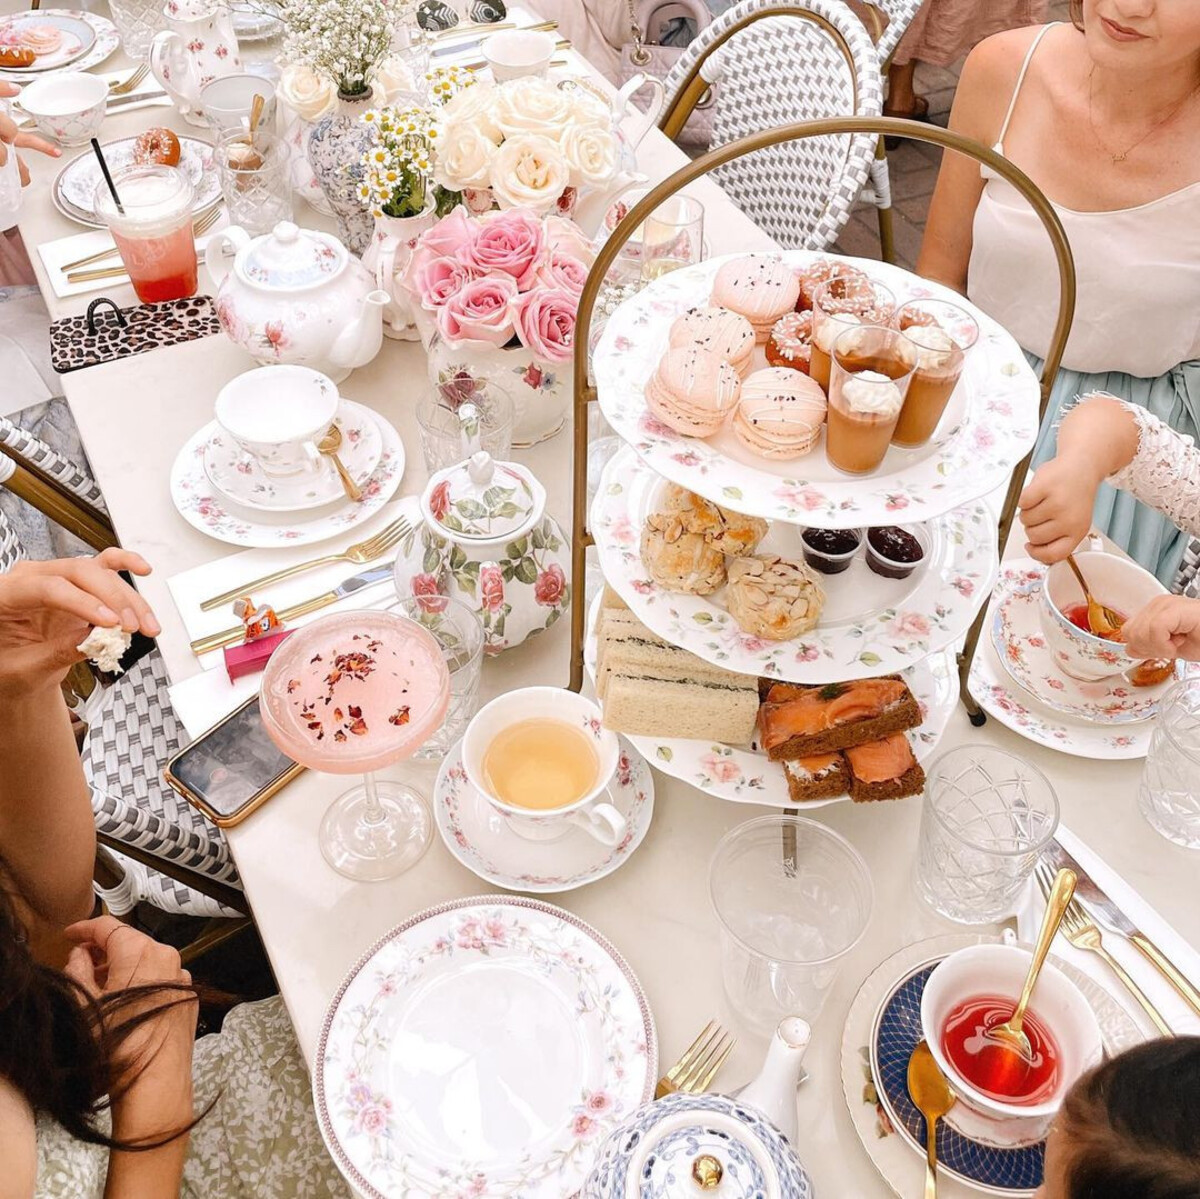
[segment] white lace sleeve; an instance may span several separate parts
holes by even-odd
[[[1134,416],[1139,431],[1139,447],[1131,463],[1108,478],[1109,483],[1130,493],[1137,499],[1161,512],[1188,533],[1200,536],[1200,452],[1191,437],[1178,433],[1144,408],[1126,403],[1124,407]]]

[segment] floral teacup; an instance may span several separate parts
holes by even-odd
[[[1062,561],[1051,567],[1045,574],[1039,611],[1040,624],[1056,667],[1069,676],[1084,681],[1096,681],[1124,673],[1136,663],[1120,642],[1100,637],[1073,623],[1067,614],[1085,603],[1084,594],[1067,561]],[[1129,619],[1157,595],[1166,594],[1166,589],[1154,576],[1130,560],[1101,552],[1084,552],[1074,555],[1095,599]]]
[[[72,72],[39,79],[27,85],[20,94],[20,106],[31,117],[42,134],[55,139],[63,146],[84,145],[97,134],[105,117],[109,90],[103,78],[83,72]]]
[[[604,845],[618,846],[627,833],[627,820],[605,796],[619,765],[620,751],[618,735],[602,727],[600,709],[595,703],[569,690],[551,687],[529,687],[502,694],[481,709],[472,720],[462,740],[463,767],[471,784],[502,817],[514,833],[531,840],[546,841],[559,839],[574,827],[581,828]],[[509,803],[494,795],[488,784],[483,760],[492,741],[507,727],[529,720],[555,720],[580,731],[593,743],[598,765],[591,789],[575,802],[553,809],[534,810]]]

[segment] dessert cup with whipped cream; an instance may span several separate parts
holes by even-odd
[[[823,284],[814,291],[812,341],[809,374],[828,394],[831,381],[831,364],[834,343],[842,333],[858,325],[890,325],[896,309],[896,298],[888,288],[864,277],[844,277],[838,276]]]
[[[826,452],[830,464],[850,474],[867,474],[880,466],[891,441],[917,361],[916,347],[897,330],[877,325],[858,325],[843,332],[833,344],[833,358],[827,419]]]
[[[943,300],[923,299],[906,303],[897,314],[896,326],[916,349],[917,364],[892,440],[895,445],[912,448],[922,445],[932,437],[961,378],[967,353],[979,338],[979,328],[973,317],[959,305]]]

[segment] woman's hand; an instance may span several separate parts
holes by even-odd
[[[1122,631],[1126,650],[1135,657],[1146,659],[1173,659],[1200,660],[1200,600],[1176,595],[1161,595],[1154,598],[1123,625]]]
[[[77,648],[92,626],[124,628],[128,632],[140,631],[154,637],[161,629],[146,601],[116,573],[123,570],[139,576],[151,574],[151,568],[138,554],[111,547],[92,559],[84,557],[43,562],[20,562],[0,578],[0,699],[22,698],[33,692],[60,683],[70,666],[84,658]]]
[[[14,120],[0,107],[0,167],[6,164],[10,146],[31,149],[55,158],[61,156],[61,150],[52,143],[34,135],[20,132]],[[20,89],[13,84],[0,82],[0,97],[11,97],[19,94]],[[23,186],[30,182],[30,177],[27,167],[18,157],[21,182]]]
[[[1061,454],[1041,466],[1020,496],[1020,516],[1027,535],[1026,551],[1036,560],[1049,565],[1062,560],[1075,550],[1090,531],[1096,494],[1101,480],[1088,466]]]

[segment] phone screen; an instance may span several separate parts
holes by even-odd
[[[184,750],[175,760],[171,771],[181,783],[223,816],[232,815],[293,766],[292,759],[282,753],[271,740],[262,722],[258,698],[256,697]]]

